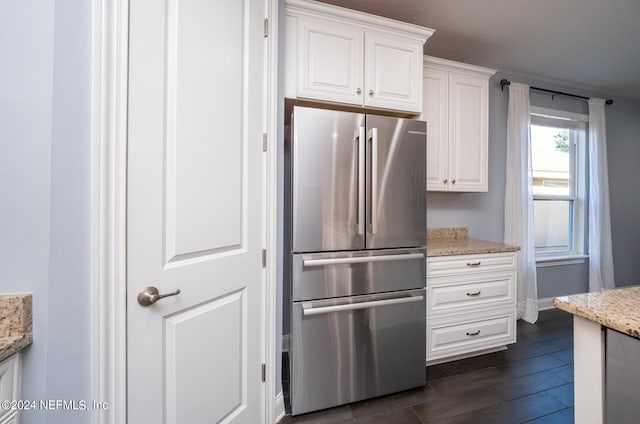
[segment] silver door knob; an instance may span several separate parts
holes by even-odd
[[[180,289],[178,289],[173,292],[164,294],[160,294],[156,287],[149,286],[144,288],[138,293],[137,300],[140,305],[145,307],[153,304],[159,300],[166,297],[175,296],[181,293]]]

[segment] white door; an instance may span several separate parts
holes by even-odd
[[[127,204],[127,387],[129,424],[259,423],[263,421],[262,345],[264,333],[261,252],[263,240],[263,160],[261,142],[264,114],[265,40],[263,36],[264,0],[130,0],[130,29]],[[149,306],[140,306],[136,296],[146,286],[155,286],[162,295],[180,289],[180,294],[160,300]]]

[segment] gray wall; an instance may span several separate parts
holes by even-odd
[[[616,99],[615,103],[607,108],[607,134],[612,230],[613,253],[615,278],[617,286],[624,286],[640,284],[640,151],[640,102],[621,99]]]
[[[428,205],[427,221],[429,227],[468,226],[471,237],[495,241],[503,241],[504,211],[504,194],[508,92],[500,89],[499,81],[503,78],[530,85],[594,97],[611,98],[605,94],[598,93],[545,80],[539,80],[527,75],[499,72],[490,79],[489,102],[489,192],[461,194],[429,192],[427,197]],[[640,276],[640,262],[632,259],[640,253],[640,244],[633,243],[640,237],[640,228],[633,220],[633,216],[640,216],[640,185],[635,186],[621,183],[634,180],[640,173],[634,159],[640,157],[640,143],[635,142],[640,132],[640,103],[614,98],[615,104],[607,107],[607,133],[609,153],[614,261],[617,281],[632,284]],[[538,268],[538,298],[545,298],[588,291],[588,262],[582,264]],[[558,96],[552,99],[550,95],[531,91],[531,105],[588,114],[588,103],[582,100]],[[628,230],[635,225],[639,230]]]
[[[0,270],[0,293],[33,292],[34,310],[34,344],[24,350],[22,398],[27,399],[90,400],[89,341],[89,193],[90,135],[89,131],[90,81],[90,2],[75,0],[23,0],[0,2],[0,55],[5,65],[0,68],[0,141],[2,148],[0,159]],[[29,411],[24,414],[22,423],[87,423],[90,413]]]

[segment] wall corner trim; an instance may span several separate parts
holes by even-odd
[[[126,277],[126,146],[128,39],[128,0],[92,0],[91,83],[91,173],[90,189],[91,209],[90,237],[91,345],[91,390],[93,399],[107,403],[110,407],[101,413],[92,415],[91,422],[95,424],[113,424],[126,423],[126,290],[124,282]]]
[[[275,399],[275,421],[276,423],[282,420],[286,414],[285,409],[283,392],[281,390],[277,395]]]

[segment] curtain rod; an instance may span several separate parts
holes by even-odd
[[[531,86],[530,85],[530,89],[549,93],[553,94],[577,98],[587,100],[591,99],[589,97],[573,94],[552,90]],[[503,91],[505,85],[510,85],[511,81],[505,79],[500,80],[501,91]],[[612,99],[607,99],[605,102],[606,105],[610,105],[614,103]]]

